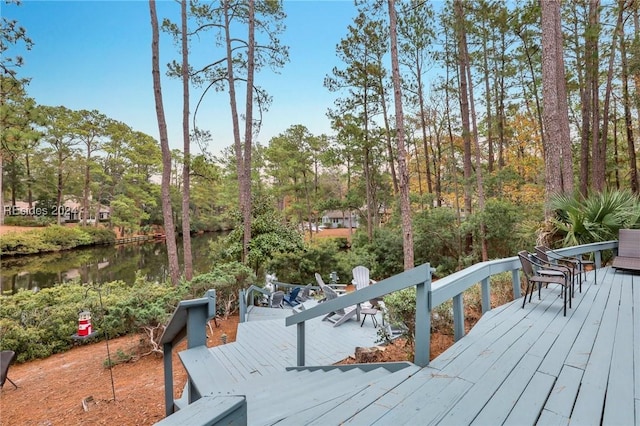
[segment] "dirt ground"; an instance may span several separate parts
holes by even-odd
[[[7,233],[14,232],[22,232],[32,230],[36,228],[31,227],[11,226],[4,225],[0,225],[0,235],[3,235]]]
[[[0,393],[0,425],[77,425],[81,424],[102,425],[150,425],[162,419],[165,415],[163,365],[161,356],[150,355],[133,362],[115,365],[111,371],[103,366],[107,356],[107,343],[101,342],[77,346],[66,352],[43,359],[10,366],[8,377],[19,386],[16,390],[8,380]],[[208,337],[208,346],[220,345],[222,334],[226,334],[228,342],[235,341],[238,316],[218,321],[220,327],[212,328],[213,334]],[[117,358],[118,350],[128,354],[140,347],[140,336],[126,336],[108,341],[112,360]],[[174,390],[177,397],[182,391],[187,378],[178,358],[174,354]],[[83,400],[88,409],[84,409]],[[113,388],[111,379],[113,373]]]

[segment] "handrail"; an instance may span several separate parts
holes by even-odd
[[[450,299],[453,299],[454,335],[456,341],[464,336],[464,317],[463,292],[477,283],[481,283],[482,312],[487,312],[491,309],[490,302],[490,277],[505,272],[511,272],[515,300],[521,296],[519,271],[521,267],[518,256],[508,258],[487,261],[476,264],[431,283],[431,269],[428,263],[424,264],[381,281],[375,284],[336,298],[286,318],[286,326],[297,324],[298,366],[304,366],[305,337],[304,332],[305,321],[376,298],[417,285],[416,306],[415,354],[414,364],[423,366],[428,365],[430,344],[430,320],[433,309]],[[574,256],[594,252],[596,269],[601,267],[601,251],[618,248],[618,241],[599,242],[555,250],[567,256]]]
[[[239,322],[246,322],[246,316],[248,313],[249,299],[254,291],[261,293],[266,296],[269,296],[271,293],[266,289],[255,285],[251,285],[247,290],[243,289],[239,290]]]
[[[268,297],[271,293],[265,288],[254,285],[252,285],[248,288],[239,290],[239,322],[245,322],[249,313],[250,301],[253,292],[259,292]],[[276,289],[280,287],[289,288],[294,288],[298,287],[302,288],[307,286],[306,285],[285,283],[277,281],[273,281],[272,283]],[[310,289],[315,290],[319,290],[320,286],[311,286]]]
[[[430,295],[431,291],[431,278],[432,270],[427,262],[417,267],[380,281],[375,284],[322,303],[312,308],[290,316],[285,319],[286,326],[297,324],[297,366],[304,366],[305,350],[304,346],[305,332],[304,325],[305,321],[326,314],[376,298],[381,297],[392,292],[406,288],[416,286],[416,328],[415,363],[419,365],[428,365],[430,342],[422,337],[429,334],[431,316],[427,313],[431,311]],[[417,337],[420,330],[420,338]]]

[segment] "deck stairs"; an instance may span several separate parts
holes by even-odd
[[[257,425],[339,424],[359,414],[366,408],[371,408],[372,415],[378,416],[380,411],[386,412],[383,406],[379,411],[373,408],[379,399],[407,380],[422,369],[410,362],[400,363],[373,364],[342,366],[304,367],[289,369],[245,381],[218,387],[205,377],[196,378],[195,385],[203,396],[198,402],[211,404],[212,399],[240,396],[246,397],[246,424]],[[192,424],[192,404],[188,409],[179,411],[157,424],[165,425]],[[339,418],[335,418],[339,411]]]
[[[330,322],[312,321],[308,324],[310,339],[309,359],[311,366],[295,367],[295,327],[283,327],[283,319],[291,314],[291,310],[259,309],[250,314],[251,321],[239,324],[236,341],[210,348],[201,346],[185,350],[178,354],[190,377],[193,386],[200,399],[188,405],[188,386],[185,386],[181,399],[175,401],[179,411],[161,421],[159,425],[198,424],[199,419],[208,417],[214,420],[203,424],[226,424],[225,413],[235,411],[237,403],[246,403],[246,424],[304,424],[334,418],[336,406],[341,406],[339,423],[357,414],[421,370],[418,366],[408,362],[370,364],[331,365],[353,354],[354,346],[372,346],[376,339],[376,331],[369,322],[363,327],[354,319],[335,329]],[[216,414],[203,416],[202,411]]]

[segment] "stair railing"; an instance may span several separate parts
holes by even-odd
[[[187,348],[206,345],[206,324],[210,319],[215,317],[216,309],[216,293],[214,289],[209,289],[202,298],[180,301],[165,328],[160,340],[163,350],[165,393],[165,407],[167,417],[176,410],[173,395],[173,375],[172,356],[173,350],[183,339],[187,337]],[[190,404],[201,397],[189,379],[188,384],[188,403]]]

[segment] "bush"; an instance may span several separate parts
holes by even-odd
[[[42,358],[70,349],[73,344],[72,335],[77,332],[79,312],[87,310],[91,312],[93,329],[98,332],[97,339],[103,339],[105,331],[109,337],[132,333],[145,332],[145,328],[152,327],[165,323],[183,296],[183,289],[166,285],[137,280],[132,287],[119,280],[99,286],[92,286],[75,283],[67,283],[44,289],[36,293],[22,290],[14,295],[3,297],[0,307],[0,350],[8,349],[16,351],[19,362]]]
[[[45,216],[6,216],[4,220],[4,224],[10,226],[36,227],[42,227],[54,223],[52,219]]]
[[[83,232],[87,233],[91,237],[92,243],[90,243],[96,245],[105,244],[115,244],[115,234],[111,229],[102,227],[97,227],[87,226],[81,228]]]
[[[374,230],[374,235],[373,242],[370,243],[365,232],[359,230],[353,237],[352,250],[355,249],[361,253],[365,252],[369,253],[374,261],[369,268],[371,272],[371,277],[388,277],[399,273],[403,271],[403,248],[402,233],[399,227],[389,225],[382,228],[378,228]]]
[[[318,272],[323,275],[327,275],[330,271],[336,271],[339,276],[347,276],[347,271],[350,277],[350,270],[340,269],[337,264],[337,260],[342,256],[336,240],[331,238],[316,239],[311,243],[307,243],[303,250],[294,251],[275,254],[265,265],[266,269],[277,276],[279,282],[305,284],[310,282],[315,284],[314,273]]]
[[[29,254],[52,251],[57,251],[69,249],[76,247],[98,244],[105,244],[115,242],[115,235],[110,229],[89,227],[69,227],[53,225],[45,228],[30,230],[26,232],[5,234],[0,242],[0,252],[4,255]]]
[[[578,245],[617,239],[619,228],[640,228],[640,197],[628,190],[620,191],[605,191],[601,193],[591,193],[586,198],[579,194],[573,197],[562,195],[555,196],[551,201],[551,206],[555,211],[555,217],[550,220],[553,227],[554,237],[562,239],[562,244],[566,246]],[[542,236],[549,240],[550,236]]]
[[[398,325],[408,328],[406,336],[408,344],[412,344],[414,340],[415,334],[416,299],[416,288],[408,288],[403,290],[392,293],[384,297],[384,302],[387,309],[388,309],[389,321],[392,325]]]
[[[460,265],[459,260],[462,254],[460,231],[454,209],[444,207],[440,208],[427,210],[417,215],[414,220],[414,245],[416,264],[430,263],[430,266],[438,270],[438,275],[447,275],[457,270]]]
[[[57,225],[53,225],[42,230],[42,237],[45,242],[57,247],[58,250],[63,250],[85,245],[90,245],[92,241],[90,236],[77,227],[68,227]]]
[[[256,278],[252,270],[239,262],[232,262],[217,266],[209,273],[199,275],[193,278],[187,285],[188,290],[191,297],[200,297],[207,289],[216,289],[216,295],[218,314],[226,318],[230,315],[238,310],[239,306],[238,298],[239,290],[247,288],[255,282]]]

